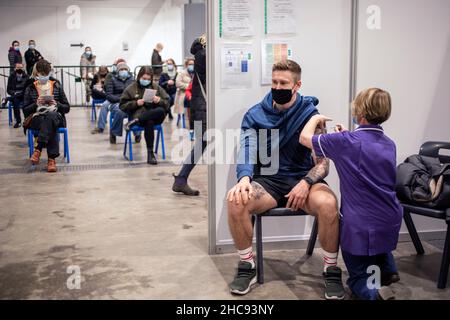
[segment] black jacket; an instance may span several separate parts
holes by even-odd
[[[59,81],[53,78],[50,78],[50,81],[54,81],[54,85],[53,92],[54,99],[57,103],[57,112],[61,115],[63,119],[64,127],[66,127],[66,123],[65,114],[69,113],[70,109],[70,105],[65,95],[64,90]],[[35,84],[33,83],[26,88],[25,92],[24,103],[24,107],[23,111],[26,118],[27,117],[36,112],[37,108],[37,104],[38,94]]]
[[[151,61],[152,65],[162,65],[163,63],[161,56],[157,50],[155,49],[154,48]],[[160,75],[162,72],[162,67],[152,67],[154,75]]]
[[[105,93],[106,91],[106,99],[110,102],[114,104],[115,103],[119,103],[120,101],[121,96],[125,89],[135,81],[131,75],[126,79],[123,79],[118,76],[118,74],[114,76],[112,76],[111,80],[107,81],[106,86]]]
[[[20,100],[24,98],[25,90],[28,84],[28,79],[29,79],[28,75],[24,72],[24,73],[20,79],[18,78],[16,73],[11,74],[8,79],[7,90],[8,95],[9,95],[14,99],[20,99]]]
[[[24,57],[25,55],[26,67],[27,73],[30,74],[32,73],[33,65],[34,67],[35,63],[42,59],[43,59],[43,57],[40,53],[40,52],[35,49],[34,50],[30,49],[29,49],[25,52]]]
[[[10,47],[8,54],[8,58],[11,69],[10,68],[10,73],[12,73],[14,72],[15,64],[24,62],[20,51],[16,51],[13,47]]]
[[[159,81],[159,86],[160,86],[170,95],[175,95],[177,90],[175,80],[176,82],[176,78],[178,74],[177,72],[176,76],[172,79],[171,79],[169,75],[166,73],[162,73],[160,78]],[[168,82],[170,80],[174,80],[174,84],[173,85],[169,85]]]
[[[200,81],[206,93],[206,83],[206,47],[205,49],[197,38],[193,43],[191,49],[191,54],[193,54],[195,58],[195,63],[194,67],[195,71],[194,76],[192,88],[192,96],[203,97],[200,85]]]
[[[92,81],[90,86],[92,94],[91,95],[93,99],[100,100],[106,100],[105,84],[105,80],[109,73],[104,77],[100,76],[99,72],[94,75],[93,81]],[[95,85],[100,84],[100,81],[103,89],[103,91],[100,91],[95,88]]]
[[[450,164],[441,164],[439,159],[435,158],[417,155],[413,155],[406,159],[404,163],[400,164],[397,169],[397,180],[396,187],[397,197],[403,202],[419,206],[435,208],[450,208]]]

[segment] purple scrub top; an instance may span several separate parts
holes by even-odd
[[[341,218],[340,245],[342,250],[357,256],[371,256],[390,252],[396,249],[403,215],[402,207],[396,197],[395,189],[396,177],[396,148],[394,142],[385,135],[382,127],[373,125],[364,125],[352,132],[336,133],[316,136],[312,139],[314,150],[317,156],[331,159],[334,163],[340,179],[341,203]]]

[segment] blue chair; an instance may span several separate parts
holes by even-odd
[[[58,128],[58,132],[57,130],[58,136],[57,135],[59,141],[59,134],[63,134],[64,136],[64,159],[65,157],[67,163],[70,163],[70,156],[68,138],[68,132],[67,128]],[[34,143],[33,138],[39,134],[39,131],[37,130],[28,129],[28,133],[27,138],[28,136],[29,157],[31,157],[34,151]]]
[[[138,134],[145,130],[143,127],[139,126],[133,126],[130,131],[126,132],[125,142],[123,154],[126,159],[133,162],[132,140],[131,137],[131,132]],[[159,141],[161,140],[162,158],[164,161],[166,158],[165,151],[164,134],[162,125],[155,125],[154,128],[157,132],[155,149],[155,153],[158,154],[159,145]],[[127,146],[128,144],[129,152],[129,158],[127,158]]]
[[[103,104],[105,101],[106,100],[94,99],[93,98],[92,103],[91,118],[91,122],[95,122],[97,120],[96,105],[101,104]]]
[[[13,122],[13,106],[11,102],[9,100],[7,104],[8,106],[8,122],[9,126],[12,126]]]

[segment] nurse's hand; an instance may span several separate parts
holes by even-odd
[[[310,186],[306,181],[302,180],[300,183],[295,186],[289,194],[285,196],[288,200],[286,208],[291,210],[294,211],[298,211],[304,208],[305,203],[307,198],[309,194]]]
[[[338,133],[348,131],[348,129],[346,129],[342,124],[338,124],[334,127],[336,128],[334,129],[336,133]]]
[[[251,184],[250,179],[249,177],[243,177],[238,184],[237,184],[228,192],[227,197],[227,201],[231,202],[235,202],[236,205],[239,205],[241,203],[244,205],[246,205],[253,195],[253,188]]]
[[[332,121],[332,119],[326,116],[322,115],[316,115],[311,118],[311,120],[315,119],[313,120],[319,125],[322,130],[326,128],[326,122],[331,121]]]

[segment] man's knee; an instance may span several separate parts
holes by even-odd
[[[234,219],[238,218],[242,218],[242,216],[248,216],[249,214],[249,210],[248,205],[244,205],[241,201],[238,205],[234,202],[228,202],[228,214],[230,218],[234,218]]]
[[[318,199],[317,206],[317,213],[321,220],[328,221],[332,223],[339,219],[338,218],[339,215],[337,207],[337,203],[335,197],[327,194],[322,196]]]

